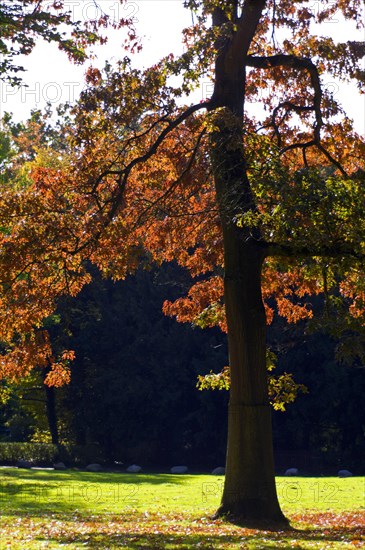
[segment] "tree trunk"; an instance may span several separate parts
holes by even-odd
[[[255,210],[255,202],[247,172],[243,139],[243,106],[245,90],[245,75],[243,55],[232,55],[236,39],[221,46],[216,65],[216,79],[210,116],[212,122],[210,138],[210,152],[223,234],[225,275],[224,281],[231,380],[229,412],[226,474],[222,502],[217,514],[230,516],[241,523],[288,524],[279,506],[276,492],[272,437],[271,412],[269,403],[266,361],[266,319],[261,290],[261,271],[266,252],[265,244],[261,239],[259,231],[237,227],[237,219],[245,213]]]
[[[276,491],[272,439],[271,412],[268,397],[266,358],[266,318],[261,293],[261,271],[264,254],[262,247],[253,241],[242,243],[232,231],[224,230],[225,258],[225,300],[228,329],[229,355],[231,378],[231,384],[229,410],[226,473],[222,502],[217,514],[230,516],[242,523],[287,523],[278,503]]]
[[[217,200],[219,206],[223,235],[225,273],[224,278],[225,304],[228,329],[229,360],[231,377],[226,474],[222,502],[217,515],[229,515],[242,523],[287,524],[286,520],[280,509],[276,493],[272,438],[271,411],[269,403],[266,361],[266,319],[261,290],[261,272],[266,253],[265,243],[248,229],[237,227],[236,216],[255,208],[245,164],[242,129],[239,119],[234,123],[234,115],[230,109],[212,115],[215,129],[211,134],[211,146],[210,150],[215,180]]]
[[[46,397],[46,411],[49,429],[50,431],[52,443],[59,446],[59,439],[57,418],[55,388],[51,387],[44,384],[44,388]],[[43,372],[43,379],[45,379],[47,374],[50,369],[48,369]]]

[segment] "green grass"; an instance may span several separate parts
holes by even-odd
[[[0,550],[10,548],[14,550],[52,548],[80,549],[85,548],[109,549],[116,548],[138,549],[163,548],[174,550],[195,548],[214,549],[269,549],[284,548],[321,549],[332,548],[336,549],[365,547],[364,529],[365,525],[365,478],[277,478],[278,495],[283,511],[291,521],[293,530],[276,532],[242,528],[220,520],[212,521],[211,516],[219,504],[224,478],[207,475],[195,475],[90,473],[70,470],[62,472],[34,470],[0,469],[0,503],[2,515],[0,522]]]

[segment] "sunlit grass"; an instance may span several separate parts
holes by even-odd
[[[224,522],[211,520],[211,516],[219,504],[224,478],[210,475],[191,475],[92,473],[68,470],[63,472],[32,470],[0,469],[1,527],[0,548],[26,549],[53,548],[164,548],[173,549],[196,548],[253,548],[317,548],[353,548],[365,544],[363,537],[365,506],[365,478],[277,478],[278,495],[283,510],[297,530],[285,532],[267,532],[245,529]]]

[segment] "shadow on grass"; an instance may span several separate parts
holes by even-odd
[[[5,481],[10,478],[21,481],[44,481],[55,482],[67,480],[78,481],[88,483],[113,483],[117,482],[134,484],[138,483],[159,484],[171,483],[178,484],[183,484],[187,483],[189,479],[197,476],[184,474],[184,476],[165,473],[146,474],[142,473],[135,474],[131,474],[120,472],[96,472],[98,473],[77,470],[55,471],[17,469],[13,469],[5,470],[0,471],[0,480]]]
[[[355,541],[361,542],[361,527],[349,527],[345,532],[334,527],[320,529],[299,530],[294,529],[281,532],[261,531],[257,532],[243,529],[232,534],[226,533],[183,533],[169,532],[163,533],[153,532],[134,532],[109,534],[104,532],[94,533],[78,536],[77,534],[53,539],[57,544],[78,544],[85,548],[114,548],[121,547],[131,549],[153,549],[190,550],[194,548],[215,549],[221,548],[230,549],[237,548],[255,550],[260,549],[264,550],[275,549],[289,550],[294,547],[298,549],[310,548],[307,544],[312,548],[321,549],[338,542],[345,544]]]

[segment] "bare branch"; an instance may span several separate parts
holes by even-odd
[[[255,68],[268,69],[278,67],[287,67],[302,70],[307,70],[309,73],[312,87],[314,91],[313,106],[299,106],[289,102],[283,102],[282,106],[286,104],[289,108],[298,112],[302,112],[314,110],[315,114],[316,122],[313,129],[314,133],[314,139],[305,143],[292,144],[282,149],[281,154],[296,148],[301,148],[303,152],[305,163],[306,161],[304,150],[311,146],[316,146],[327,158],[330,162],[336,166],[343,176],[348,177],[347,173],[340,163],[329,153],[321,143],[321,138],[320,134],[323,123],[321,107],[322,97],[322,92],[320,78],[317,68],[310,58],[300,58],[294,55],[279,54],[272,56],[246,56],[246,65]],[[272,121],[274,122],[274,128],[276,135],[278,132],[275,120],[275,114],[280,106],[274,109]]]
[[[313,105],[312,109],[315,111],[316,123],[314,129],[315,140],[320,140],[320,133],[323,123],[321,108],[322,92],[319,74],[317,68],[310,58],[302,58],[292,55],[279,54],[272,56],[266,56],[262,57],[258,56],[246,56],[246,65],[255,68],[268,69],[278,67],[287,67],[295,69],[306,70],[309,72],[312,87],[314,91]]]
[[[281,155],[287,152],[288,151],[295,149],[299,149],[298,148],[303,150],[308,148],[309,147],[317,145],[315,140],[310,140],[310,141],[302,143],[294,143],[285,147],[280,150],[280,153]]]
[[[272,112],[271,121],[271,125],[273,128],[278,141],[278,145],[280,148],[282,142],[280,132],[280,126],[284,121],[287,116],[291,111],[295,111],[297,113],[313,111],[315,106],[303,106],[295,104],[289,101],[285,101],[276,106]],[[282,108],[286,108],[285,112],[281,119],[279,123],[277,123],[276,118],[277,114]]]
[[[347,173],[339,162],[325,149],[321,143],[315,143],[318,148],[328,159],[333,164],[337,167],[343,176],[348,177],[349,177],[348,173]]]

